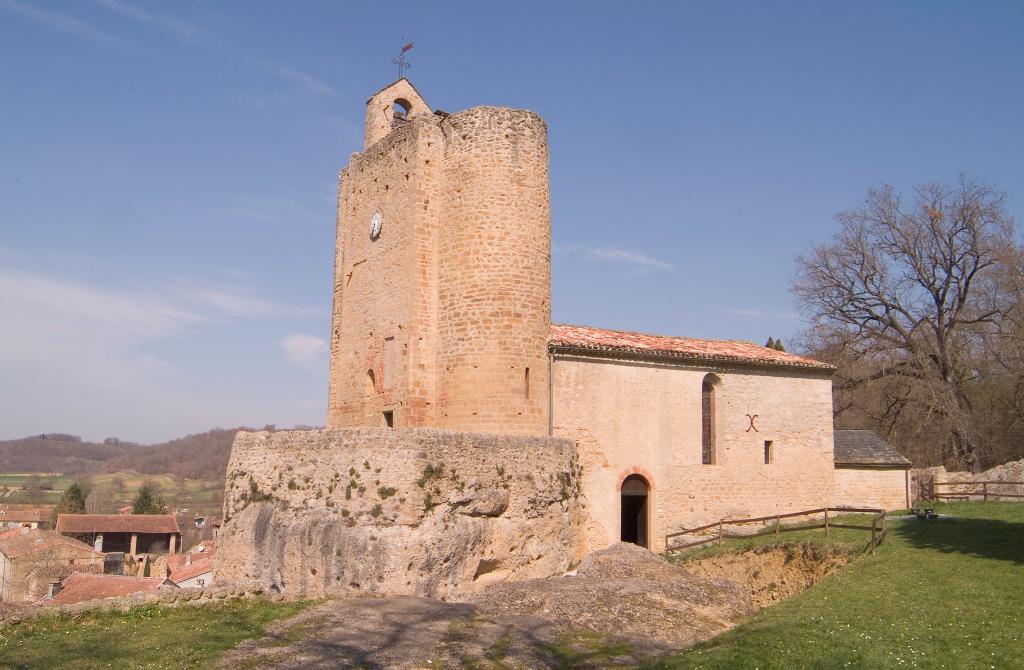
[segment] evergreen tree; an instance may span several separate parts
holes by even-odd
[[[785,348],[781,339],[775,341],[774,345],[774,349],[778,351],[785,352]]]
[[[140,489],[132,509],[132,514],[166,514],[167,510],[166,505],[161,497],[153,497],[149,484],[144,484]]]
[[[766,348],[770,349],[774,349],[776,348],[776,344],[774,338],[770,335],[765,345]]]
[[[55,507],[52,516],[52,523],[55,528],[58,514],[83,514],[86,512],[85,501],[85,493],[77,483],[74,483],[66,489],[61,499]]]

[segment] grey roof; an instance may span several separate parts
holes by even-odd
[[[895,467],[909,467],[912,463],[888,443],[872,431],[868,430],[834,430],[834,461],[836,465],[890,466]]]

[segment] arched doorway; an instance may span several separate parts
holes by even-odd
[[[620,502],[621,511],[620,538],[623,542],[629,542],[648,548],[648,500],[649,486],[646,480],[640,475],[634,474],[627,477],[623,482],[621,487]]]

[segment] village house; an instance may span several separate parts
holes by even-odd
[[[214,541],[207,541],[199,544],[186,551],[168,558],[167,567],[168,571],[167,582],[172,585],[180,588],[203,587],[211,586],[214,581],[214,565],[215,545]]]
[[[57,532],[76,537],[91,544],[98,552],[122,552],[132,556],[140,554],[165,553],[174,554],[180,543],[181,531],[174,515],[98,514],[59,514],[57,521]]]
[[[47,528],[50,524],[53,511],[53,507],[27,507],[19,505],[0,505],[0,529],[20,527],[37,528]]]
[[[141,577],[114,575],[75,573],[69,576],[61,583],[55,586],[50,594],[40,602],[50,605],[66,605],[86,601],[120,597],[142,592],[154,592],[163,585],[165,580],[163,577]]]
[[[0,533],[0,602],[18,602],[31,601],[44,596],[47,592],[50,584],[60,581],[70,574],[81,572],[102,573],[104,564],[104,555],[83,543],[50,530],[15,528]]]

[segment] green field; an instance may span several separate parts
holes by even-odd
[[[274,603],[263,601],[233,601],[226,603],[196,607],[164,608],[149,606],[136,608],[126,613],[95,611],[76,616],[64,615],[47,617],[0,631],[0,668],[7,670],[93,670],[113,668],[148,670],[166,669],[182,670],[208,668],[216,655],[243,640],[259,635],[270,621],[300,612],[309,603]]]
[[[223,481],[182,479],[167,474],[157,475],[142,474],[131,470],[73,477],[48,473],[22,473],[0,474],[0,503],[19,503],[54,504],[59,501],[64,490],[75,481],[79,481],[88,489],[96,493],[103,512],[112,513],[121,507],[132,503],[143,484],[148,483],[157,495],[162,496],[169,507],[184,507],[197,514],[219,514],[223,487]],[[34,479],[38,482],[45,482],[52,486],[52,490],[25,491],[24,485]]]

